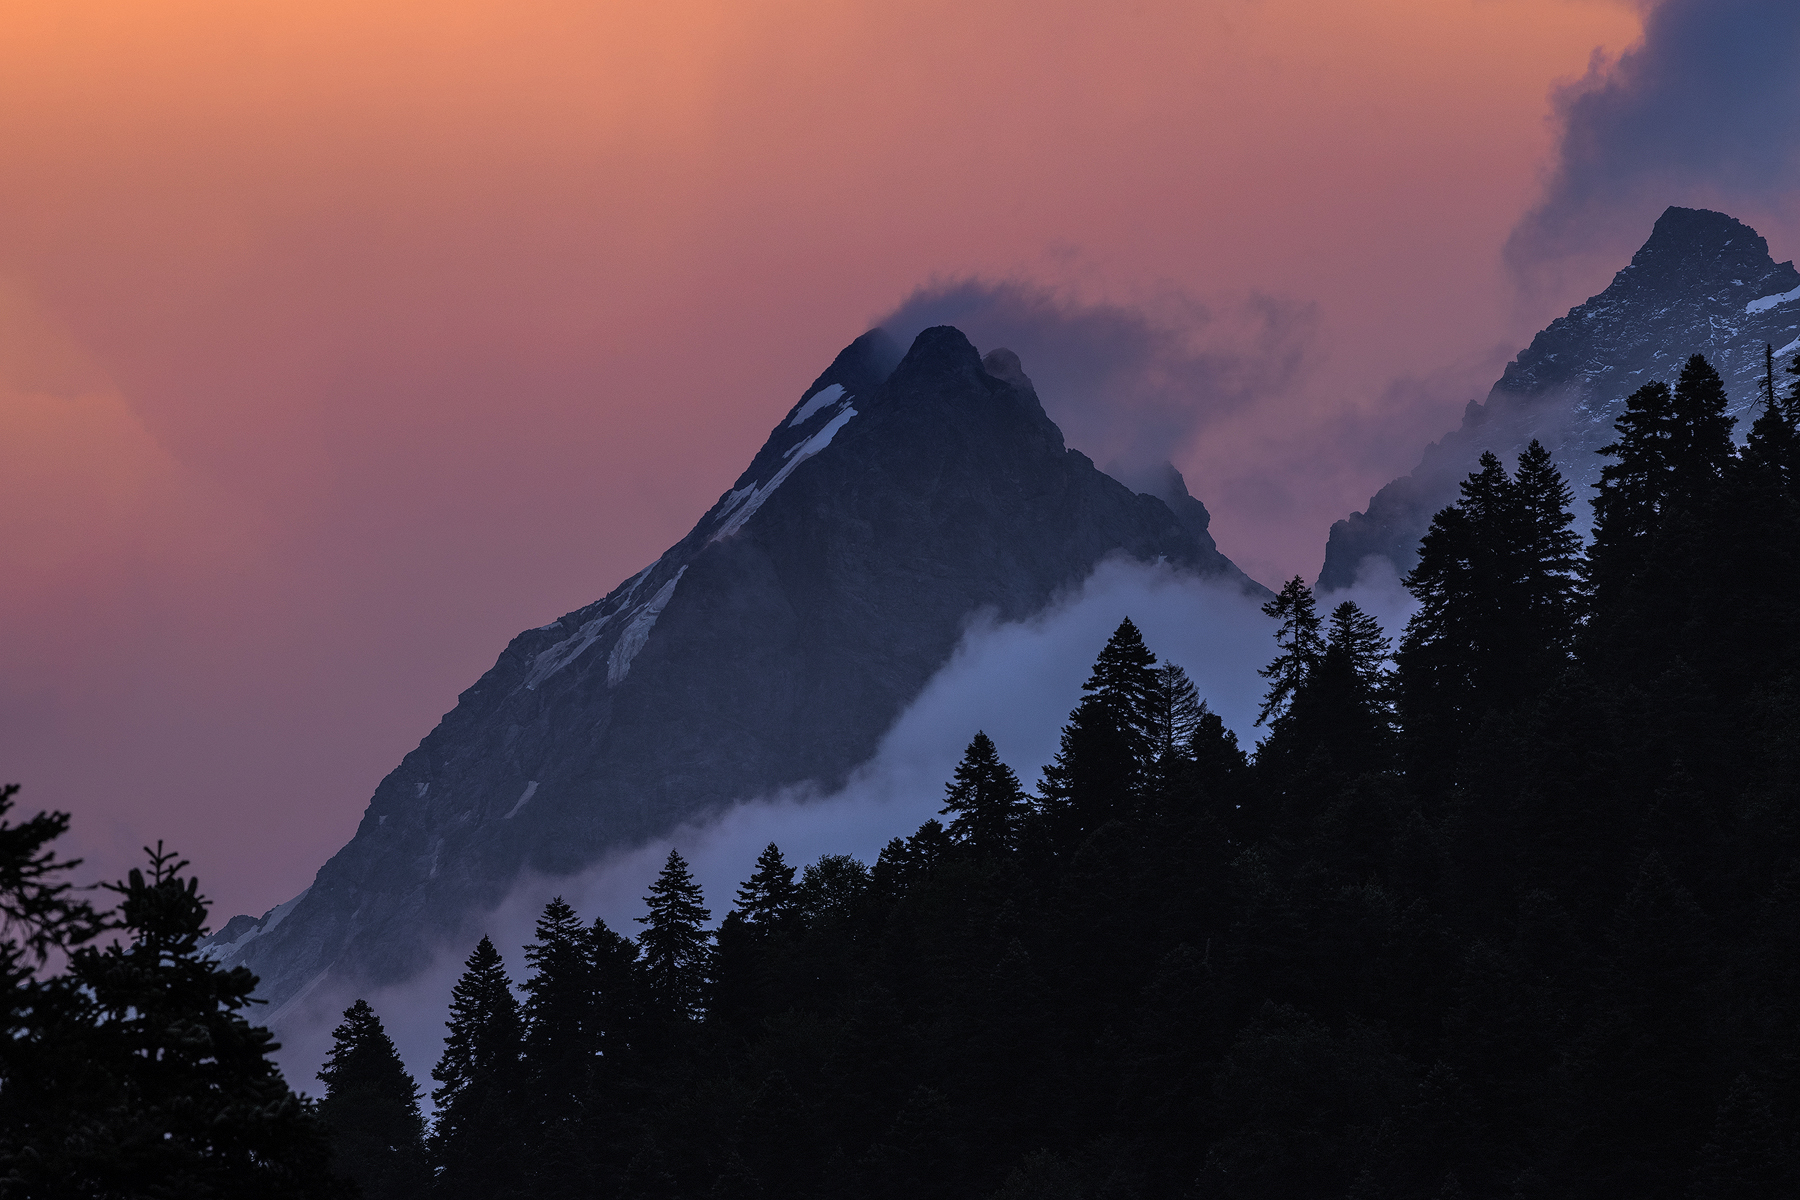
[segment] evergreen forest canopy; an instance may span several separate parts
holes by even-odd
[[[1297,577],[1266,606],[1278,629],[1254,757],[1125,620],[1104,648],[1032,795],[978,732],[947,788],[942,817],[885,846],[873,866],[831,855],[798,871],[770,844],[718,926],[678,852],[654,883],[635,939],[553,901],[542,913],[518,989],[484,938],[454,990],[428,1127],[415,1085],[368,1004],[346,1011],[317,1104],[292,1095],[266,1058],[273,1045],[241,1015],[255,981],[197,955],[204,902],[167,855],[120,885],[119,911],[100,915],[68,891],[50,845],[67,817],[0,825],[8,1033],[0,1074],[0,1196],[319,1196],[358,1186],[366,1197],[933,1198],[1761,1198],[1800,1193],[1800,526],[1800,382],[1778,396],[1771,368],[1760,415],[1738,447],[1717,373],[1695,355],[1672,386],[1653,382],[1631,395],[1597,491],[1592,542],[1574,534],[1571,490],[1536,442],[1510,469],[1490,453],[1432,524],[1406,583],[1421,604],[1396,645],[1353,603],[1323,613]],[[40,969],[60,948],[67,971]]]

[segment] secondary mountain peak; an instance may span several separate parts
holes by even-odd
[[[1403,575],[1417,563],[1417,546],[1434,512],[1457,499],[1457,487],[1486,449],[1508,458],[1536,438],[1552,451],[1584,509],[1600,467],[1596,450],[1614,438],[1613,425],[1629,394],[1650,380],[1672,378],[1688,355],[1704,354],[1726,382],[1734,416],[1758,402],[1766,343],[1785,356],[1800,348],[1800,273],[1791,262],[1775,263],[1761,234],[1726,213],[1670,206],[1659,218],[1643,246],[1603,290],[1542,329],[1495,382],[1484,404],[1469,403],[1461,427],[1427,449],[1417,469],[1376,492],[1365,511],[1333,524],[1318,587],[1326,591],[1349,587],[1372,558]]]
[[[378,787],[356,834],[276,920],[231,922],[213,942],[213,952],[262,976],[262,995],[278,1005],[401,981],[427,964],[441,945],[460,949],[523,871],[559,876],[737,804],[787,789],[832,789],[873,755],[882,735],[951,656],[972,613],[985,610],[1004,622],[1032,616],[1114,554],[1167,563],[1261,594],[1204,534],[1204,509],[1181,489],[1182,510],[1121,484],[1064,444],[1014,354],[994,351],[985,362],[961,331],[940,326],[921,333],[902,358],[887,335],[873,330],[846,347],[778,422],[748,467],[680,542],[598,601],[515,637],[495,664]]]

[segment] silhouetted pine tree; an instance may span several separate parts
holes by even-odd
[[[1496,455],[1483,453],[1479,470],[1463,481],[1459,503],[1436,514],[1421,545],[1419,563],[1404,581],[1421,605],[1406,627],[1397,656],[1396,697],[1406,740],[1408,766],[1416,785],[1429,794],[1447,785],[1462,748],[1489,715],[1511,711],[1546,688],[1567,664],[1579,610],[1582,584],[1575,557],[1578,541],[1569,529],[1571,494],[1541,444],[1534,441],[1519,458],[1516,476],[1509,477]]]
[[[1375,619],[1347,600],[1333,610],[1323,648],[1257,751],[1257,770],[1282,825],[1290,836],[1304,835],[1317,820],[1318,812],[1350,781],[1366,773],[1384,771],[1392,764],[1393,716],[1388,682],[1383,666],[1391,656],[1391,643]]]
[[[149,853],[149,874],[133,868],[124,882],[105,885],[120,896],[118,926],[125,937],[103,948],[83,946],[72,953],[67,973],[32,989],[33,1010],[23,1027],[26,1044],[5,1047],[9,1067],[4,1104],[8,1121],[0,1136],[8,1174],[0,1183],[6,1194],[25,1196],[229,1196],[312,1197],[339,1194],[328,1168],[330,1144],[312,1103],[292,1094],[269,1055],[278,1048],[267,1029],[251,1026],[243,1015],[258,981],[245,967],[224,970],[199,950],[208,904],[182,862],[159,845]],[[17,855],[49,827],[30,823],[0,830],[1,893],[40,923],[25,930],[25,945],[66,917],[81,923],[38,868],[55,866],[43,853]]]
[[[331,1133],[334,1170],[357,1183],[365,1200],[408,1200],[425,1195],[430,1179],[425,1156],[425,1128],[418,1101],[419,1090],[371,1007],[360,998],[344,1011],[344,1021],[334,1031],[334,1047],[317,1078],[327,1085],[318,1112]]]
[[[548,1197],[582,1196],[595,1171],[585,1136],[599,1052],[598,995],[589,935],[571,907],[558,896],[549,902],[535,925],[536,940],[523,951],[532,971],[525,982],[523,1060],[526,1081],[521,1111],[528,1123],[525,1139],[537,1149],[528,1162],[532,1193]]]
[[[1673,390],[1659,381],[1643,386],[1628,399],[1626,412],[1615,426],[1621,437],[1599,451],[1617,460],[1603,468],[1595,503],[1594,542],[1589,554],[1596,649],[1618,668],[1648,674],[1693,648],[1676,635],[1688,619],[1693,586],[1709,586],[1693,557],[1706,551],[1703,511],[1734,456],[1723,382],[1701,355],[1688,359]]]
[[[712,914],[704,905],[702,891],[679,852],[673,849],[645,900],[650,912],[637,920],[647,926],[639,938],[648,993],[659,1014],[685,1021],[700,1016],[710,961],[710,935],[704,926]]]
[[[1519,600],[1523,618],[1523,648],[1531,657],[1526,669],[1545,683],[1569,661],[1583,605],[1582,541],[1574,530],[1573,493],[1541,443],[1534,439],[1518,460],[1514,478],[1514,496],[1518,509]]]
[[[429,1148],[435,1169],[434,1194],[453,1197],[474,1196],[504,1197],[521,1194],[525,1186],[522,1138],[526,1131],[520,1107],[524,1102],[523,1021],[498,951],[485,936],[468,958],[465,971],[453,990],[444,1053],[431,1075],[441,1085],[432,1092],[436,1113]]]
[[[1138,628],[1128,619],[1123,620],[1098,656],[1080,702],[1062,731],[1058,755],[1044,770],[1039,786],[1039,809],[1053,847],[1061,853],[1071,852],[1108,821],[1135,815],[1145,798],[1154,752],[1154,713],[1158,686],[1154,656],[1144,644]]]
[[[643,1015],[644,991],[639,947],[634,941],[610,929],[601,918],[596,918],[586,933],[586,945],[594,994],[592,998],[593,1042],[601,1060],[621,1061],[629,1054],[636,1028]]]
[[[948,829],[952,839],[981,853],[1004,853],[1015,846],[1018,824],[1026,812],[1027,801],[1014,771],[999,759],[995,745],[984,732],[976,732],[946,789],[946,802],[941,814],[956,814]]]
[[[771,841],[757,858],[752,874],[739,889],[737,896],[737,909],[746,923],[768,931],[778,927],[792,915],[795,907],[795,868],[786,863],[778,846]]]
[[[1280,652],[1276,658],[1258,673],[1270,683],[1255,723],[1263,726],[1283,714],[1312,671],[1324,649],[1316,603],[1311,590],[1298,575],[1286,582],[1274,598],[1263,606],[1261,611],[1277,621],[1276,641]]]

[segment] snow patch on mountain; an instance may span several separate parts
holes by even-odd
[[[614,618],[626,612],[637,589],[662,560],[660,559],[640,571],[630,582],[618,606],[610,612],[595,617],[584,623],[575,634],[551,646],[535,657],[533,669],[523,685],[526,690],[533,690],[546,679],[576,660],[597,641]],[[542,629],[554,628],[556,623],[552,623]]]
[[[736,534],[800,464],[827,448],[840,429],[858,413],[856,409],[847,407],[816,433],[790,449],[785,456],[789,459],[765,485],[735,490],[728,496],[720,515],[723,523],[710,539],[716,541]]]
[[[1747,303],[1745,307],[1746,314],[1755,314],[1795,300],[1800,298],[1800,287],[1789,291],[1756,299]]]
[[[653,627],[672,596],[677,585],[688,568],[684,565],[634,615],[614,646],[608,660],[608,685],[615,686],[627,677],[633,660],[646,643]]]
[[[817,392],[804,403],[796,414],[788,423],[789,427],[796,428],[802,425],[823,408],[836,403],[845,396],[845,388],[840,384],[831,384]]]
[[[217,960],[240,950],[256,938],[275,929],[311,890],[310,886],[290,900],[274,907],[257,920],[242,916],[235,917],[216,933],[202,942],[200,951],[203,956]]]

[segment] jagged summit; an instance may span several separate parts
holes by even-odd
[[[786,788],[833,788],[873,754],[881,736],[951,655],[971,614],[988,610],[1004,621],[1031,616],[1113,554],[1163,561],[1260,593],[1204,536],[1204,508],[1182,491],[1184,514],[1107,476],[1062,441],[1014,354],[995,350],[985,361],[959,330],[944,326],[922,332],[902,357],[879,330],[852,342],[785,413],[744,472],[677,545],[598,601],[514,638],[495,664],[377,788],[354,838],[320,870],[309,890],[260,921],[233,919],[214,941],[213,952],[262,976],[262,996],[276,1003],[399,982],[425,965],[440,946],[461,946],[524,870],[556,876],[739,803]]]
[[[1384,560],[1402,574],[1417,562],[1417,545],[1435,511],[1456,499],[1457,485],[1488,448],[1509,459],[1536,437],[1545,443],[1585,504],[1599,471],[1598,448],[1610,441],[1626,396],[1651,379],[1672,378],[1689,354],[1704,353],[1725,380],[1735,415],[1757,402],[1765,343],[1791,357],[1800,345],[1800,274],[1792,262],[1774,263],[1764,237],[1728,214],[1670,206],[1658,219],[1648,239],[1607,288],[1546,326],[1505,370],[1483,403],[1470,402],[1460,428],[1426,449],[1419,467],[1376,492],[1367,509],[1333,525],[1318,586],[1327,591],[1351,586],[1369,559]]]

